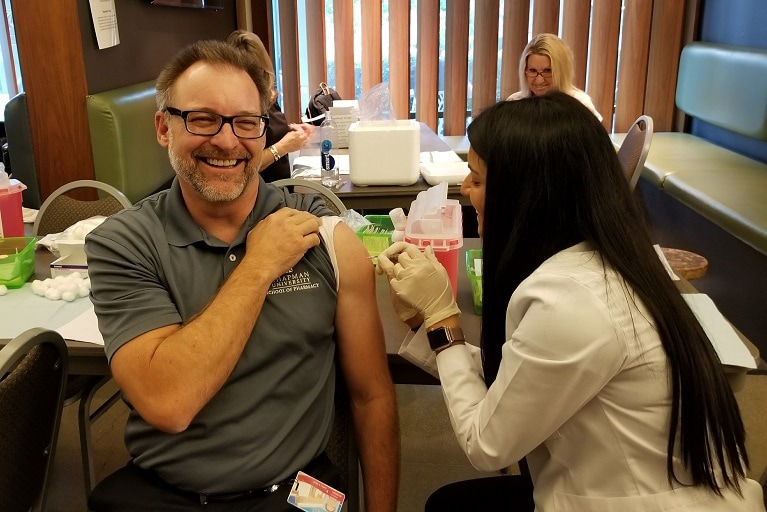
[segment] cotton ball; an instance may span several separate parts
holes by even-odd
[[[48,288],[48,285],[44,281],[38,280],[34,280],[31,286],[32,292],[36,295],[40,296],[44,296],[45,292]]]
[[[62,294],[66,293],[70,293],[76,295],[78,291],[78,287],[77,283],[73,282],[70,280],[57,287]]]
[[[66,301],[69,302],[74,301],[77,297],[76,293],[74,293],[71,291],[66,291],[61,294],[61,298]]]
[[[83,286],[87,288],[89,291],[91,288],[91,282],[89,278],[84,278],[86,279],[83,279],[82,283],[79,284],[79,286]]]
[[[82,285],[78,287],[78,296],[81,297],[86,297],[89,295],[89,291],[88,287]]]
[[[7,294],[8,290],[8,288],[4,285],[0,285],[0,296],[3,296]]]
[[[45,297],[50,300],[59,300],[61,297],[61,293],[58,289],[54,287],[49,287],[45,292]]]

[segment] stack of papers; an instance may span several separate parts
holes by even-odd
[[[715,305],[710,297],[704,294],[698,293],[694,294],[681,294],[688,304],[708,336],[719,357],[722,364],[750,369],[756,368],[755,360],[731,325],[724,317]]]

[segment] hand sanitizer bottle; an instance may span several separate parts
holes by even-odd
[[[330,188],[336,187],[339,182],[339,171],[335,164],[335,160],[331,155],[331,150],[335,144],[336,126],[332,119],[329,111],[325,113],[325,118],[320,126],[321,154],[321,184]]]

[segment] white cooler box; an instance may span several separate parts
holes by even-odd
[[[349,165],[351,182],[357,186],[378,185],[397,185],[408,186],[417,182],[420,174],[420,124],[413,120],[384,120],[353,123],[349,128]]]

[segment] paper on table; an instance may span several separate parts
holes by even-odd
[[[55,330],[66,339],[98,344],[103,346],[104,342],[103,338],[98,328],[97,318],[95,314],[92,304],[90,307],[73,319]]]
[[[293,177],[300,173],[302,175],[310,175],[314,172],[316,172],[316,177],[320,175],[320,155],[314,155],[312,156],[299,156],[294,159],[293,164]],[[349,155],[345,154],[333,154],[331,153],[339,170],[339,174],[349,174],[349,170],[350,166],[349,161]]]
[[[653,246],[659,258],[667,272],[670,276],[672,280],[680,280],[680,277],[674,272],[664,254],[661,247],[656,244]]]
[[[719,357],[722,364],[752,369],[756,368],[755,360],[731,325],[723,316],[710,297],[705,294],[681,294],[698,319],[712,343]]]

